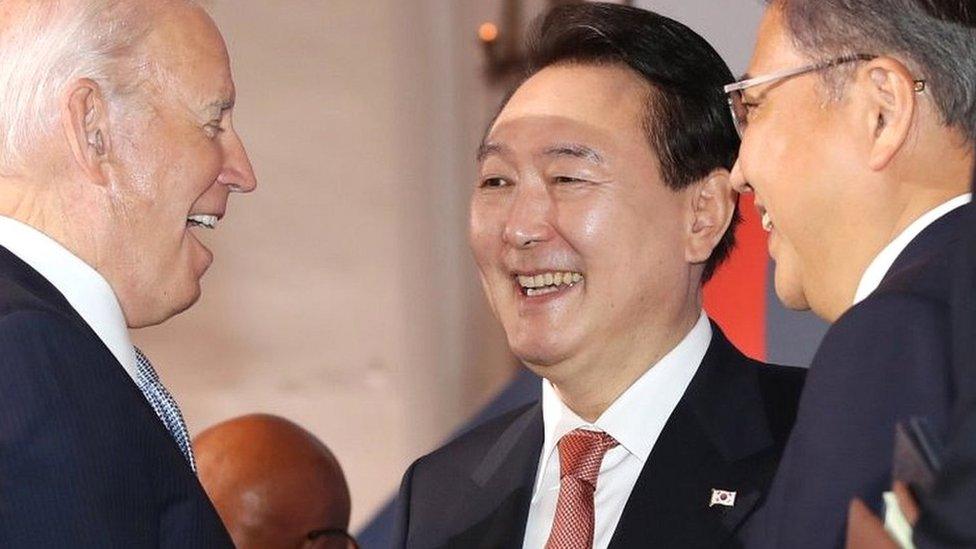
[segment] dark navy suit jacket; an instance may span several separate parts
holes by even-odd
[[[952,255],[951,284],[952,360],[955,385],[955,401],[949,424],[944,470],[931,497],[923,503],[921,518],[915,529],[915,543],[919,548],[952,547],[976,547],[976,427],[976,208],[971,208],[961,229],[960,244]]]
[[[796,406],[805,373],[803,369],[761,364],[744,356],[728,342],[719,328],[713,324],[713,338],[701,366],[667,422],[635,484],[610,543],[610,548],[707,548],[739,545],[736,537],[740,526],[764,497],[795,416]],[[398,548],[521,548],[544,435],[541,405],[537,402],[484,424],[438,450],[416,461],[404,475],[399,497],[393,545]],[[734,507],[709,506],[712,488],[737,491]]]
[[[0,246],[0,547],[90,547],[149,548],[232,547],[231,541],[216,512],[168,431],[110,351],[51,284],[10,252]]]
[[[858,496],[880,514],[882,493],[890,488],[895,424],[912,416],[926,416],[941,437],[945,435],[957,387],[951,361],[950,307],[950,258],[957,245],[958,232],[969,206],[950,212],[922,231],[899,256],[877,290],[867,299],[847,311],[829,329],[814,358],[800,404],[797,420],[764,508],[751,519],[747,547],[818,549],[844,546],[849,500]]]

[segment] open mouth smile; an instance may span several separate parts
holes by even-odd
[[[187,217],[187,227],[204,227],[208,229],[215,229],[217,223],[219,219],[218,215],[204,214],[195,214]]]
[[[516,274],[515,277],[516,282],[522,294],[529,297],[541,296],[555,293],[572,287],[583,281],[584,277],[581,273],[565,271],[552,271],[529,275]]]

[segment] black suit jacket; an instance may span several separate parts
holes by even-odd
[[[764,509],[751,520],[748,547],[830,548],[844,546],[849,500],[858,496],[880,515],[882,493],[890,488],[895,424],[912,416],[926,416],[941,437],[945,435],[956,386],[951,364],[949,317],[950,258],[957,241],[957,233],[968,207],[952,211],[923,230],[899,256],[877,290],[867,299],[847,311],[829,329],[814,358],[800,404],[796,425],[788,444]]]
[[[610,544],[612,548],[647,547],[685,548],[735,546],[738,528],[763,498],[795,416],[797,402],[805,373],[803,369],[765,365],[745,357],[727,341],[719,328],[713,324],[713,338],[701,366],[667,422],[633,488]],[[541,406],[538,402],[491,421],[415,462],[405,474],[399,497],[393,546],[413,548],[521,548],[544,434]],[[738,496],[734,507],[709,506],[712,489],[735,490]]]
[[[4,248],[0,247],[0,547],[91,547],[148,548],[233,547],[211,503],[172,438],[129,376],[93,331],[49,282]]]
[[[923,505],[921,517],[915,529],[915,543],[919,548],[950,547],[976,547],[976,522],[973,518],[976,507],[976,208],[970,208],[966,221],[962,225],[958,248],[952,255],[951,307],[952,343],[952,357],[955,397],[947,440],[944,472],[938,480],[933,495]]]

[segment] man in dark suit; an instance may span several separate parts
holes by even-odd
[[[57,2],[6,1],[0,14],[0,136],[0,435],[0,547],[230,547],[230,539],[196,478],[188,434],[177,404],[161,383],[148,359],[132,346],[126,330],[159,323],[192,305],[200,293],[199,281],[213,257],[192,232],[198,227],[213,227],[224,213],[229,191],[251,191],[256,183],[245,152],[229,121],[234,92],[224,42],[208,15],[188,1],[86,0]]]
[[[913,416],[923,416],[944,437],[958,382],[951,366],[949,258],[966,215],[976,127],[972,89],[976,48],[971,29],[932,15],[925,0],[776,0],[766,9],[750,68],[751,76],[726,88],[743,142],[731,179],[740,191],[754,191],[770,240],[770,252],[776,263],[776,291],[786,306],[811,310],[832,324],[814,359],[792,434],[765,507],[748,525],[750,547],[823,548],[843,545],[848,504],[854,496],[863,499],[875,513],[880,512],[883,492],[890,486],[895,425]]]
[[[402,482],[395,539],[396,547],[712,547],[736,544],[740,525],[761,502],[792,423],[804,370],[764,365],[743,356],[701,310],[701,286],[732,248],[737,211],[728,176],[738,142],[718,86],[733,79],[723,61],[703,39],[681,24],[651,12],[610,4],[580,4],[553,9],[541,24],[531,57],[532,69],[492,123],[479,150],[480,175],[470,203],[470,242],[489,302],[505,330],[511,350],[529,369],[543,377],[543,400],[486,423],[411,465]]]
[[[894,486],[899,509],[913,529],[913,543],[920,548],[951,548],[976,546],[976,525],[971,518],[976,505],[976,367],[976,257],[976,210],[970,208],[963,226],[958,248],[951,251],[950,309],[955,403],[950,416],[948,433],[942,458],[942,468],[931,491],[920,500],[903,481]],[[847,547],[851,549],[896,549],[900,547],[880,519],[872,514],[860,500],[853,500],[849,515]],[[976,170],[972,185],[976,189]]]
[[[953,255],[951,290],[952,300],[951,308],[953,373],[955,401],[949,423],[944,469],[928,499],[924,500],[919,523],[915,525],[914,540],[919,548],[976,546],[976,523],[971,518],[976,505],[976,209],[970,208],[963,229],[960,247]],[[976,190],[976,170],[974,170],[973,187]],[[976,22],[970,19],[970,27],[976,26]],[[976,17],[976,9],[971,15]]]

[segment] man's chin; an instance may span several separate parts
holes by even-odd
[[[805,294],[802,288],[798,283],[781,281],[777,276],[774,283],[776,293],[781,303],[785,308],[796,311],[808,311],[810,307]]]
[[[147,306],[144,310],[138,311],[131,315],[126,314],[128,327],[134,329],[149,327],[161,324],[192,307],[199,299],[201,295],[201,289],[199,281],[194,281],[177,300],[175,294],[163,294],[162,298],[170,298],[162,302],[157,302]]]
[[[568,353],[564,350],[551,345],[524,345],[514,346],[510,348],[513,354],[519,359],[522,364],[534,373],[542,377],[548,377],[548,373],[552,372],[554,368],[560,364],[565,362],[568,357]]]

